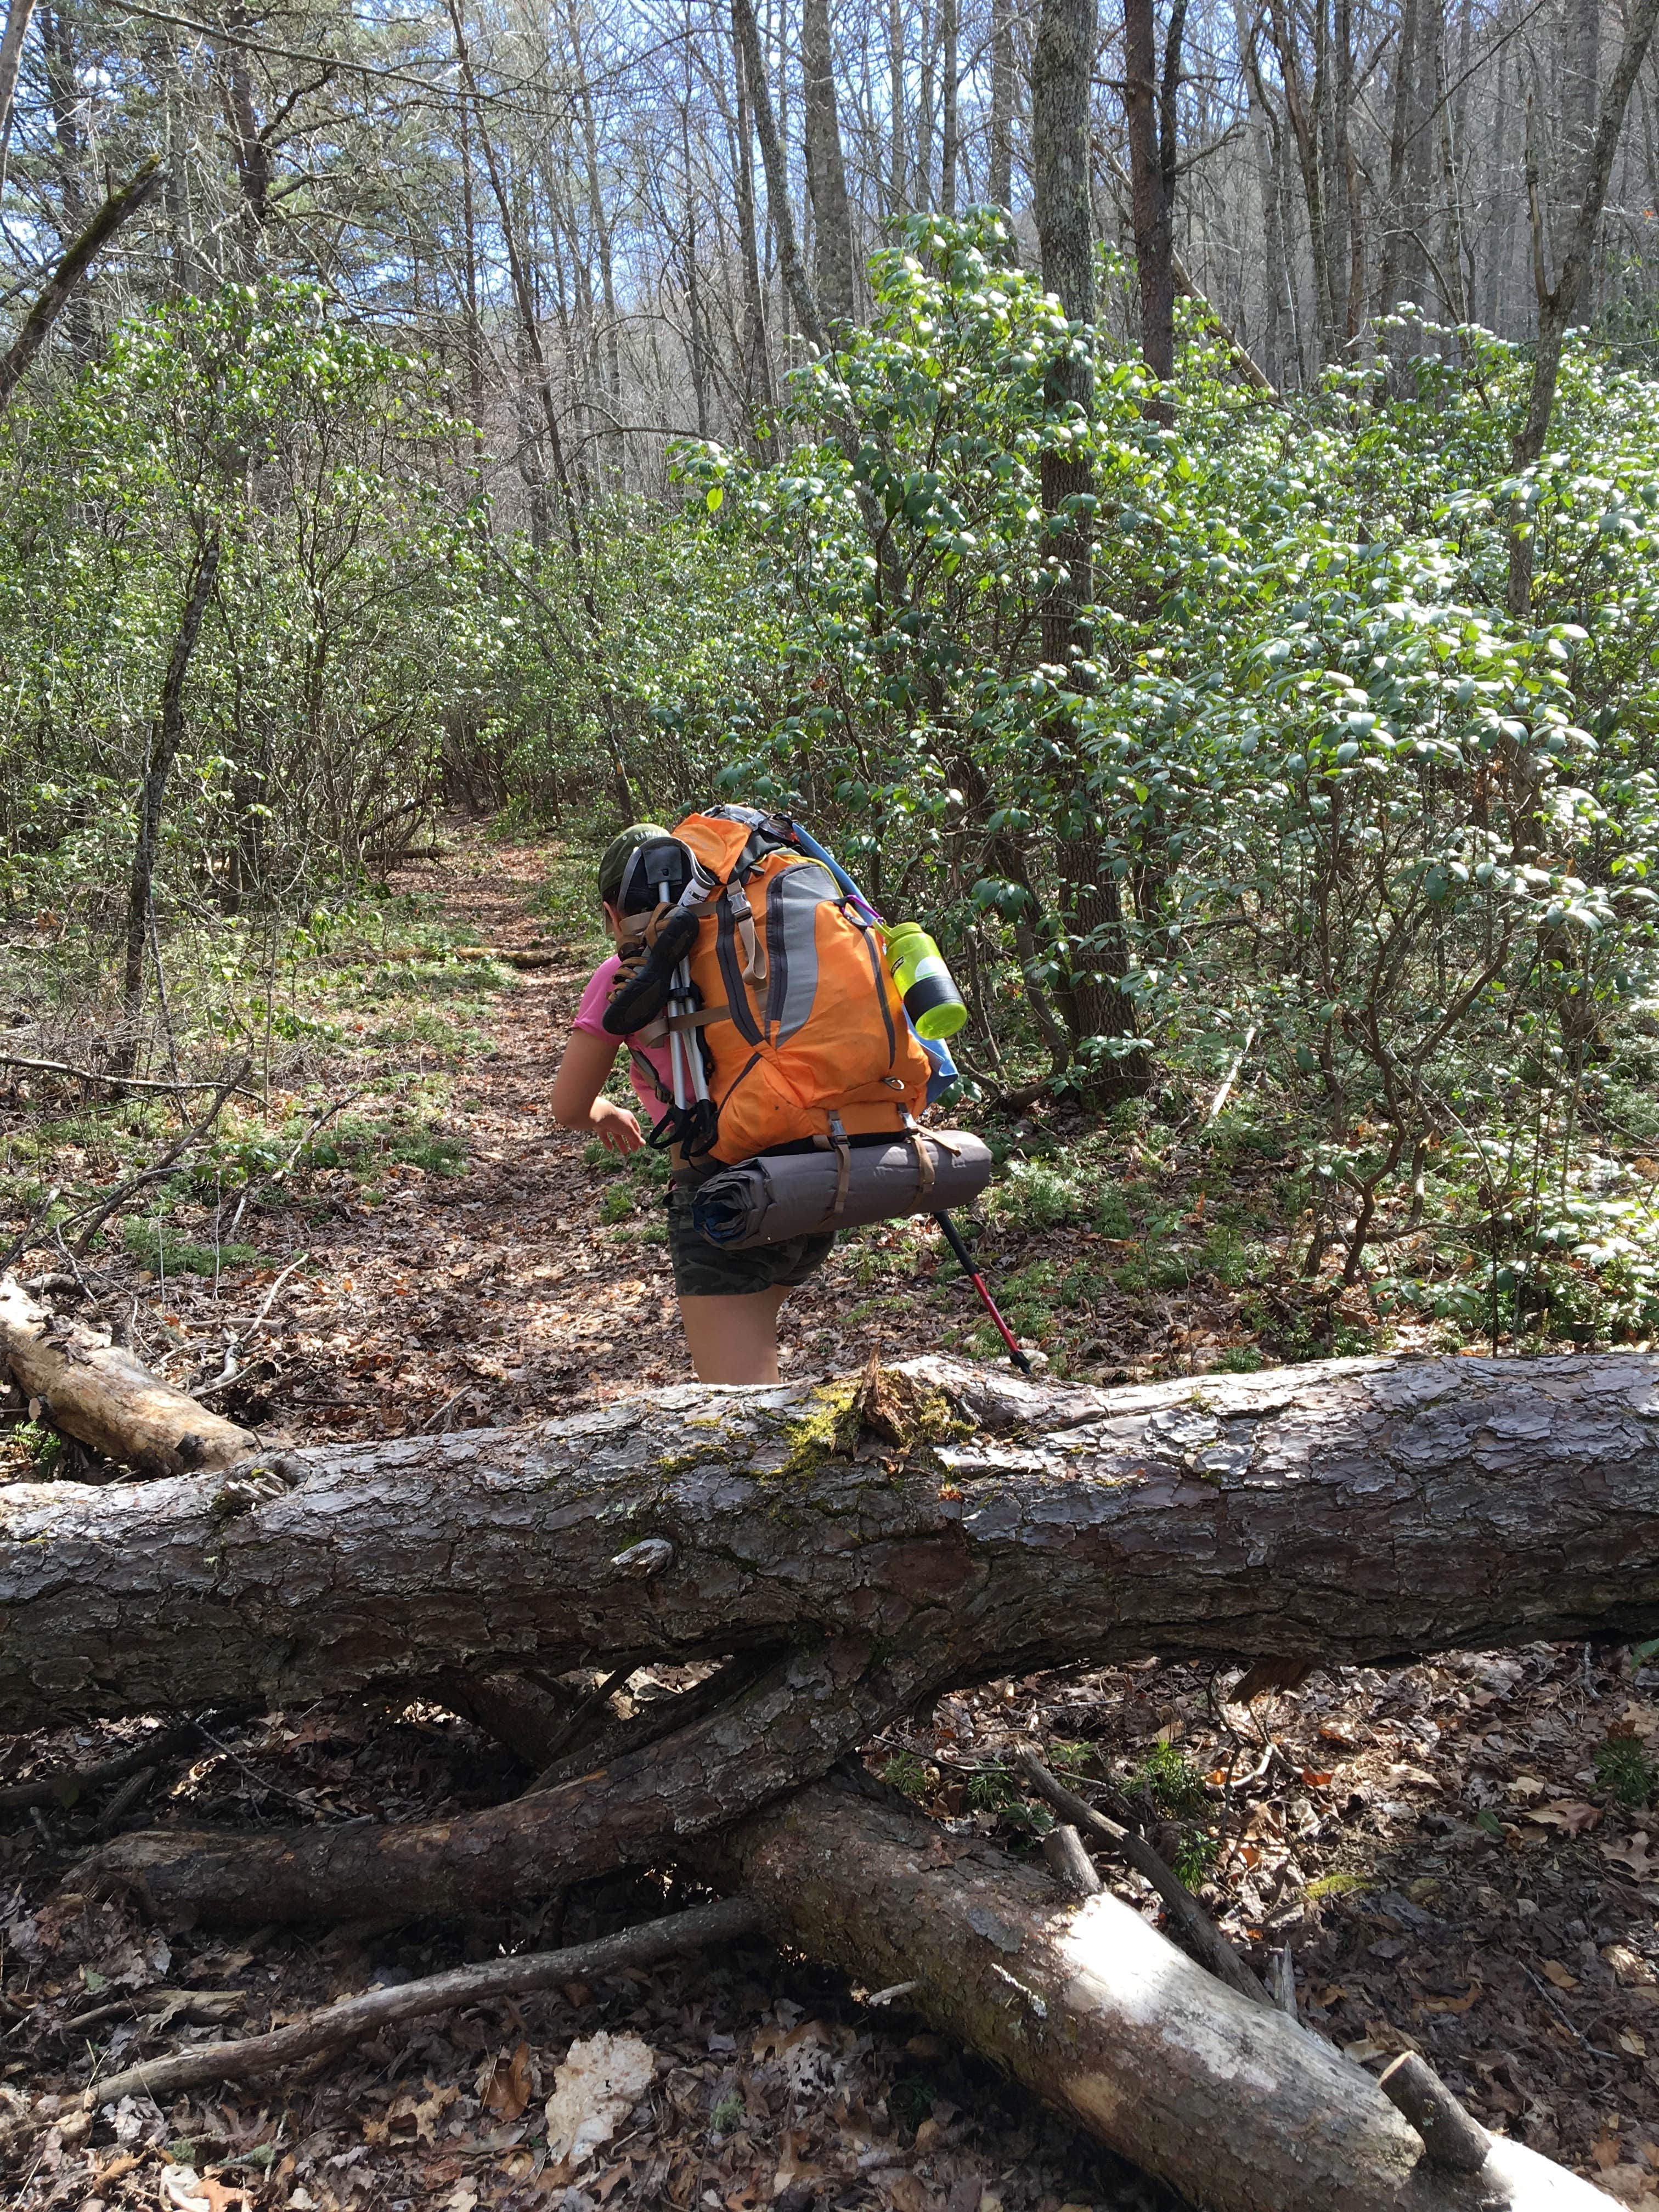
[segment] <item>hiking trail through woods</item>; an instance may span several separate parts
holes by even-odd
[[[271,1275],[304,1250],[319,1272],[300,1272],[267,1333],[265,1376],[249,1413],[302,1441],[494,1425],[575,1410],[647,1385],[694,1379],[681,1335],[662,1225],[665,1168],[654,1157],[591,1161],[588,1139],[555,1127],[546,1102],[581,989],[605,951],[596,910],[550,933],[534,903],[546,880],[546,847],[500,842],[471,833],[439,861],[404,869],[396,887],[437,897],[480,946],[530,953],[553,963],[524,968],[485,1014],[488,1044],[459,1070],[441,1127],[465,1145],[465,1173],[452,1175],[405,1163],[391,1170],[384,1204],[350,1203],[324,1224],[292,1224],[283,1249],[261,1251]],[[962,1338],[978,1317],[973,1295],[928,1222],[892,1225],[839,1249],[821,1273],[785,1303],[781,1358],[785,1377],[859,1366],[876,1350],[896,1357]],[[858,1280],[866,1251],[938,1248],[940,1322],[920,1340]],[[186,1279],[173,1309],[185,1329],[207,1292]],[[612,1092],[635,1105],[619,1070]]]
[[[1482,2120],[1596,2178],[1636,2212],[1659,2212],[1659,1678],[1650,1650],[1534,1644],[1506,1654],[1446,1654],[1399,1668],[1334,1668],[1242,1707],[1230,1671],[1159,1662],[1026,1677],[950,1694],[866,1748],[867,1765],[953,1831],[1029,1854],[1039,1824],[1012,1762],[1027,1745],[1078,1784],[1109,1779],[1261,1972],[1289,1945],[1302,2019],[1365,2064],[1414,2043]],[[544,1419],[689,1375],[662,1240],[660,1161],[617,1162],[550,1125],[546,1097],[581,987],[603,953],[586,859],[452,824],[441,860],[402,870],[375,957],[320,962],[310,999],[289,1005],[298,1049],[273,1067],[269,1133],[245,1116],[228,1144],[264,1146],[246,1210],[227,1203],[223,1272],[137,1267],[143,1239],[89,1262],[143,1358],[183,1382],[213,1372],[226,1339],[270,1310],[218,1407],[301,1444]],[[79,2144],[48,2131],[8,2203],[43,2207],[444,2212],[1171,2212],[1172,2203],[894,2003],[875,2010],[844,1978],[754,1943],[389,2031],[325,2067],[118,2112]],[[516,1795],[526,1776],[497,1743],[441,1705],[392,1693],[207,1722],[143,1773],[0,1821],[0,2113],[70,2112],[89,2081],[202,2033],[258,2033],[326,2000],[474,1958],[572,1941],[662,1911],[663,1877],[625,1872],[459,1926],[263,1929],[245,1939],[147,1923],[130,1903],[83,1898],[71,1872],[97,1836],[137,1826],[433,1820]],[[936,1346],[976,1348],[974,1294],[923,1221],[857,1233],[783,1310],[783,1373],[802,1377]],[[1077,1343],[1107,1381],[1139,1357],[1189,1373],[1241,1326],[1212,1264],[1163,1299],[1093,1273]],[[540,2109],[572,2039],[637,2034],[652,2052],[653,2088],[617,2140],[577,2175],[550,2162]],[[0,1740],[0,1784],[63,1777],[127,1752],[157,1724],[132,1719]],[[992,1250],[1065,1310],[1062,1251],[1123,1252],[1123,1239],[1000,1216]],[[115,1182],[91,1121],[57,1122],[15,1089],[9,1125],[74,1172]],[[450,939],[535,959],[516,972],[419,951],[410,895],[447,915]],[[181,1233],[199,1261],[216,1212],[211,1176],[156,1219],[156,1261]],[[331,1109],[340,1151],[283,1182],[296,1131]],[[618,1716],[672,1689],[673,1669],[639,1668],[612,1701]],[[1102,1876],[1151,1919],[1159,1907],[1139,1878],[1108,1856]],[[1182,1237],[1205,1235],[1203,1188],[1181,1194]],[[1252,1157],[1234,1183],[1281,1173],[1284,1163]],[[28,1447],[13,1435],[3,1472],[27,1477]]]

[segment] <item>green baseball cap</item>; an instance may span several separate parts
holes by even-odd
[[[626,828],[606,846],[601,857],[598,873],[599,890],[602,902],[615,905],[617,902],[627,863],[634,852],[646,842],[668,836],[672,833],[659,824],[638,822]]]

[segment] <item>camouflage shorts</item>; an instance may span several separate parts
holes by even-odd
[[[694,1227],[691,1205],[696,1187],[716,1170],[678,1171],[667,1194],[668,1240],[677,1295],[683,1297],[744,1296],[802,1284],[823,1264],[835,1243],[834,1232],[799,1237],[775,1244],[732,1252],[709,1243]]]

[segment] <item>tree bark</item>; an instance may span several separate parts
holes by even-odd
[[[129,184],[106,198],[89,224],[65,250],[8,352],[0,359],[0,416],[6,411],[27,369],[45,343],[55,322],[78,289],[94,261],[147,199],[160,175],[160,162],[154,156],[143,164]]]
[[[1540,459],[1548,435],[1565,337],[1585,295],[1591,271],[1594,247],[1628,100],[1659,21],[1659,0],[1634,0],[1627,14],[1623,48],[1604,95],[1587,155],[1578,171],[1578,203],[1555,284],[1547,281],[1537,167],[1529,106],[1526,162],[1539,321],[1527,413],[1512,441],[1515,468],[1526,469]],[[1530,619],[1534,546],[1529,526],[1522,522],[1511,529],[1506,606],[1517,622]]]
[[[246,1925],[416,1914],[450,1917],[503,1905],[625,1864],[660,1863],[694,1838],[732,1822],[830,1770],[915,1699],[915,1673],[889,1668],[868,1637],[851,1637],[783,1661],[731,1700],[668,1738],[515,1801],[439,1821],[386,1826],[362,1821],[246,1832],[168,1827],[125,1835],[82,1862],[76,1879],[94,1893],[133,1892],[158,1916]]]
[[[15,89],[23,49],[36,0],[10,0],[3,33],[0,34],[0,192],[3,190]]]
[[[1174,372],[1173,190],[1176,169],[1176,108],[1185,13],[1184,0],[1173,0],[1162,76],[1158,66],[1153,0],[1124,0],[1126,102],[1131,168],[1132,210],[1145,360],[1160,381],[1169,381]],[[1168,409],[1161,406],[1156,411],[1167,422]]]
[[[828,0],[803,0],[802,54],[805,118],[806,177],[813,217],[814,280],[819,307],[831,323],[853,321],[856,310],[851,204],[847,185],[838,118]]]
[[[102,1487],[22,1485],[0,1492],[0,1728],[17,1732],[91,1714],[149,1713],[428,1681],[446,1671],[535,1665],[554,1674],[628,1653],[678,1661],[871,1636],[906,1696],[1036,1668],[1161,1655],[1376,1663],[1406,1654],[1545,1638],[1659,1633],[1659,1358],[1625,1351],[1537,1360],[1349,1361],[1101,1392],[932,1359],[897,1370],[909,1409],[894,1436],[869,1430],[853,1382],[725,1391],[687,1385],[539,1427],[289,1452],[295,1487],[260,1498],[252,1462],[233,1498],[217,1475]]]
[[[1012,206],[1012,143],[1016,89],[1012,0],[992,0],[992,59],[988,196],[990,202],[1007,213]]]
[[[1085,436],[1093,402],[1092,329],[1096,311],[1091,182],[1090,94],[1097,32],[1096,0],[1043,0],[1032,71],[1032,139],[1036,210],[1044,286],[1056,295],[1081,339],[1048,363],[1044,399],[1073,437]],[[1138,1032],[1133,1001],[1118,986],[1129,969],[1117,880],[1094,816],[1088,762],[1077,745],[1072,710],[1062,704],[1054,713],[1054,743],[1075,780],[1066,805],[1073,819],[1060,827],[1060,918],[1066,935],[1066,971],[1057,992],[1073,1049],[1099,1040],[1132,1041]],[[1045,595],[1041,615],[1042,653],[1071,690],[1087,690],[1094,632],[1088,611],[1093,597],[1092,526],[1085,513],[1074,510],[1054,541],[1060,564]],[[1060,516],[1072,500],[1091,497],[1097,484],[1086,447],[1054,442],[1042,455],[1042,491],[1045,513]],[[1090,1067],[1090,1088],[1103,1103],[1145,1091],[1152,1077],[1144,1050],[1132,1043],[1123,1056]]]
[[[1249,2002],[1189,1961],[1109,1891],[1073,1904],[1039,1871],[831,1783],[808,1790],[716,1844],[705,1861],[757,1904],[779,1937],[876,1985],[915,1984],[906,1999],[940,2029],[969,2044],[1093,2136],[1198,2203],[1224,2212],[1475,2212],[1499,2203],[1513,2212],[1607,2212],[1607,2200],[1590,2185],[1506,2138],[1494,2138],[1487,2163],[1474,2177],[1436,2169],[1418,2136],[1367,2073],[1279,2010]]]
[[[104,1341],[82,1322],[46,1314],[12,1278],[0,1278],[0,1374],[39,1407],[40,1417],[112,1461],[130,1464],[143,1475],[155,1477],[216,1471],[246,1460],[258,1449],[256,1437],[150,1375],[129,1352]]]
[[[157,715],[138,799],[137,829],[128,887],[124,970],[124,1005],[128,1032],[112,1063],[117,1073],[131,1073],[136,1066],[138,1044],[137,1024],[143,1001],[144,961],[149,937],[155,865],[159,852],[161,823],[171,770],[185,736],[184,695],[190,668],[222,557],[216,530],[201,542],[193,558],[186,595],[162,684]]]
[[[747,69],[743,45],[734,33],[732,41],[735,86],[738,228],[743,264],[744,313],[743,345],[742,382],[748,405],[750,434],[763,459],[769,462],[777,458],[776,432],[771,416],[775,405],[757,222],[751,116]]]
[[[787,295],[803,336],[822,354],[830,349],[822,308],[800,253],[788,185],[787,162],[770,94],[752,0],[732,0],[732,21],[744,58],[767,183],[769,212],[778,239],[779,263]]]
[[[940,0],[940,25],[942,49],[940,212],[954,218],[957,205],[957,172],[959,165],[959,0]]]

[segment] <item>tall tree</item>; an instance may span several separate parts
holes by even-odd
[[[25,43],[36,0],[10,0],[3,32],[0,33],[0,192],[3,191],[15,91]]]
[[[1053,720],[1054,741],[1071,757],[1075,781],[1058,841],[1066,965],[1058,994],[1074,1049],[1104,1051],[1091,1078],[1098,1095],[1107,1097],[1144,1091],[1151,1079],[1144,1053],[1131,1042],[1137,1032],[1133,1000],[1120,987],[1128,966],[1118,884],[1096,819],[1085,758],[1077,741],[1074,711],[1063,699],[1089,688],[1093,586],[1091,511],[1096,481],[1085,441],[1095,390],[1089,331],[1096,314],[1091,211],[1090,100],[1097,33],[1096,0],[1043,0],[1031,75],[1035,204],[1044,286],[1056,295],[1077,336],[1048,364],[1044,398],[1067,434],[1065,445],[1047,445],[1041,468],[1043,509],[1054,519],[1057,564],[1042,613],[1042,650],[1063,688]]]
[[[1016,95],[1012,0],[992,0],[992,54],[988,196],[993,204],[1006,211],[1012,208],[1013,130]]]
[[[803,0],[802,56],[805,118],[806,177],[813,218],[814,277],[820,308],[831,322],[853,320],[857,313],[851,203],[847,184],[838,117],[828,0]]]
[[[960,159],[958,112],[959,85],[959,0],[940,0],[942,57],[940,211],[953,217],[957,206],[957,171]]]
[[[1173,257],[1173,204],[1178,161],[1176,142],[1177,100],[1187,0],[1172,0],[1162,73],[1158,69],[1154,0],[1124,0],[1126,104],[1131,162],[1132,205],[1144,357],[1161,381],[1173,376],[1175,276]],[[1158,402],[1158,411],[1167,420],[1167,410]]]
[[[1526,173],[1531,225],[1538,325],[1527,411],[1513,438],[1513,459],[1517,470],[1529,467],[1541,457],[1549,434],[1565,337],[1589,290],[1594,249],[1628,101],[1659,21],[1659,0],[1631,0],[1620,56],[1599,105],[1595,125],[1577,170],[1576,208],[1566,230],[1566,249],[1553,283],[1549,281],[1540,179],[1529,102]],[[1510,537],[1506,602],[1510,616],[1523,621],[1530,616],[1534,544],[1528,526],[1518,521]],[[1584,31],[1574,49],[1582,70],[1583,55],[1594,51],[1591,33]],[[1600,0],[1571,0],[1580,12],[1596,12]]]

